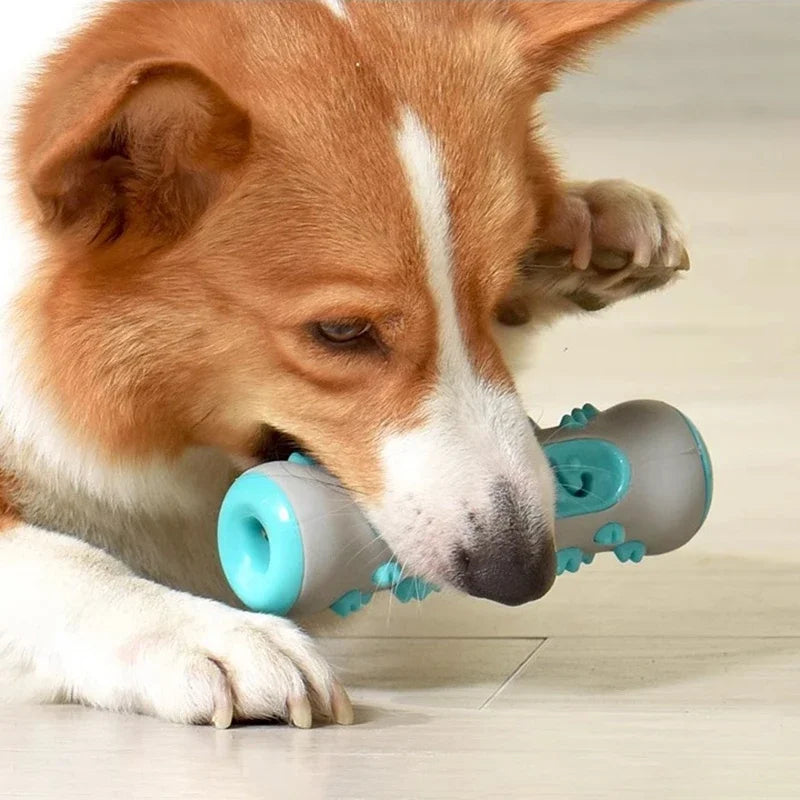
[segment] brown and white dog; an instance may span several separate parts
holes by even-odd
[[[540,140],[536,101],[590,43],[666,4],[658,2],[112,2],[50,58],[30,91],[15,144],[17,202],[31,247],[14,250],[0,277],[0,696],[11,699],[70,701],[225,727],[237,718],[278,718],[306,728],[314,717],[351,722],[351,702],[308,638],[289,622],[238,609],[217,564],[214,530],[220,500],[236,471],[276,450],[286,436],[300,443],[350,488],[375,526],[411,572],[483,597],[514,605],[543,595],[554,581],[553,492],[548,465],[535,439],[494,335],[495,323],[537,322],[569,309],[598,307],[669,281],[686,257],[675,216],[661,197],[621,181],[565,184]],[[560,249],[572,254],[562,269],[529,270],[540,254]],[[604,250],[630,254],[610,271]]]

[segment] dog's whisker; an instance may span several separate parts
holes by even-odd
[[[361,556],[365,553],[371,548],[376,545],[383,545],[384,543],[381,538],[376,537],[376,538],[367,543],[361,547],[359,549],[346,563],[347,566],[352,563]]]

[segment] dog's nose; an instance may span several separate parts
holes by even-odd
[[[519,497],[508,482],[502,481],[496,485],[493,492],[491,512],[482,522],[471,518],[474,528],[470,545],[459,552],[456,568],[458,574],[457,581],[469,594],[509,605],[518,605],[540,598],[549,591],[555,581],[556,557],[552,525],[539,515],[533,513],[528,505],[520,502]]]
[[[462,550],[459,556],[459,583],[471,595],[492,600],[507,605],[518,605],[538,599],[546,594],[554,583],[556,563],[555,550],[551,535],[543,535],[531,541],[518,538],[510,539],[498,538],[489,545],[481,545],[469,550]]]

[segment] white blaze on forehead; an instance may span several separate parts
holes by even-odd
[[[470,370],[464,349],[454,293],[454,269],[448,189],[439,146],[417,116],[409,109],[405,109],[397,136],[397,149],[408,178],[411,195],[417,210],[425,254],[429,283],[438,312],[440,369],[447,371],[459,368]]]
[[[348,15],[346,9],[345,0],[318,0],[336,16],[341,19],[347,19]]]

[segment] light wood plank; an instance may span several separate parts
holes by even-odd
[[[580,702],[545,709],[507,712],[441,711],[387,706],[359,707],[356,727],[302,731],[260,726],[226,732],[166,725],[147,719],[120,717],[99,712],[59,708],[7,713],[0,719],[0,797],[118,800],[208,799],[245,800],[268,797],[337,800],[395,800],[398,796],[424,800],[572,800],[710,798],[714,800],[795,800],[800,779],[797,743],[800,739],[800,719],[783,717],[773,709],[653,712],[615,711],[588,715]]]
[[[752,555],[727,555],[703,553],[687,548],[684,552],[652,559],[637,565],[617,563],[613,556],[601,556],[589,568],[558,578],[554,589],[539,603],[511,608],[455,594],[431,597],[419,606],[402,606],[378,595],[367,610],[351,617],[342,628],[327,627],[330,617],[320,627],[343,636],[421,636],[440,637],[453,635],[545,637],[567,635],[708,636],[800,636],[800,579],[794,562],[770,561],[771,551],[760,558]],[[787,529],[786,540],[794,534]]]
[[[543,641],[534,639],[499,639],[453,638],[419,639],[387,638],[359,639],[328,638],[321,641],[322,651],[330,660],[356,700],[365,703],[412,705],[444,709],[448,708],[479,709],[493,697],[513,674],[532,656]]]
[[[743,638],[607,637],[557,637],[547,641],[491,701],[491,708],[520,711],[580,705],[584,712],[679,713],[686,711],[715,713],[720,709],[757,712],[768,707],[783,717],[800,717],[800,638]]]

